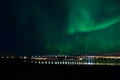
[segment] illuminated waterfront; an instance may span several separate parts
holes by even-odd
[[[5,59],[10,60],[14,60],[19,59],[25,63],[40,64],[48,64],[63,65],[112,65],[112,66],[116,65],[120,65],[120,56],[70,56],[60,55],[58,56],[51,55],[47,56],[17,56],[19,57],[13,56],[2,56],[0,57],[2,61],[3,60]]]

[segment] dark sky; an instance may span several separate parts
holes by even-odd
[[[61,0],[62,1],[56,0],[18,0],[1,0],[1,5],[0,10],[1,8],[0,22],[0,50],[1,54],[26,54],[33,54],[35,53],[42,54],[46,53],[45,54],[50,52],[50,50],[46,48],[47,39],[51,33],[52,36],[53,32],[57,32],[59,33],[56,33],[56,36],[61,34],[57,31],[59,31],[63,29],[64,27],[64,23],[68,6]],[[56,27],[50,27],[52,26],[58,26]]]
[[[118,0],[100,0],[103,2],[99,3],[97,1],[95,6],[92,5],[95,0],[91,0],[89,3],[90,0],[85,0],[86,2],[83,2],[83,0],[1,0],[0,3],[0,54],[26,55],[30,55],[51,54],[57,54],[78,55],[84,55],[89,54],[87,55],[96,54],[104,54],[114,52],[118,52],[120,51],[119,46],[120,48],[120,39],[119,34],[120,26],[120,10],[119,12],[120,7],[120,5],[119,7],[120,1]],[[73,16],[78,15],[77,11],[77,7],[80,10],[82,17],[80,17],[80,20],[84,20],[87,22],[84,22],[85,24],[95,18],[95,22],[98,22],[95,24],[99,24],[99,22],[103,25],[105,20],[106,21],[110,19],[112,19],[111,21],[114,21],[114,17],[118,17],[117,21],[114,25],[110,25],[110,27],[104,29],[102,28],[99,30],[94,30],[94,29],[89,32],[81,32],[81,28],[85,26],[80,27],[80,26],[76,27],[76,24],[79,25],[78,18]],[[88,6],[88,4],[92,8],[96,7],[97,5],[96,9],[93,9],[93,11],[89,11]],[[78,5],[81,7],[76,6],[74,9],[71,8],[71,4]],[[69,30],[73,30],[74,34],[69,33]],[[80,1],[80,4],[78,4],[74,1]],[[70,21],[70,19],[74,21],[73,22],[71,25]],[[110,21],[106,22],[105,21],[106,25],[110,23]],[[95,17],[90,18],[90,14]],[[75,26],[70,26],[73,24],[75,24]],[[98,12],[97,8],[100,8]],[[81,5],[84,3],[86,5]],[[72,16],[74,18],[69,18]],[[98,3],[99,6],[97,6]]]

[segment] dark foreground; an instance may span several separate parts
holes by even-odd
[[[71,79],[76,80],[78,79],[79,80],[89,79],[90,80],[94,78],[97,79],[110,79],[112,77],[113,80],[119,79],[120,71],[120,66],[87,66],[83,65],[85,66],[80,65],[82,66],[72,65],[42,65],[38,64],[24,63],[20,60],[14,60],[14,62],[9,60],[6,60],[2,61],[1,59],[0,64],[0,66],[1,80],[67,80]]]

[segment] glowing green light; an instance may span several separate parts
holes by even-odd
[[[87,1],[83,3],[83,1],[81,0],[76,0],[76,4],[75,2],[73,6],[73,3],[71,3],[71,11],[70,15],[69,26],[68,33],[72,34],[78,32],[88,32],[98,30],[104,29],[110,27],[118,22],[120,22],[120,15],[116,17],[111,18],[106,20],[106,19],[104,20],[103,18],[102,22],[97,22],[95,17],[97,14],[98,12],[99,14],[99,8],[100,6],[92,6],[95,4],[89,3],[87,2],[90,1],[90,0],[85,0]],[[95,0],[91,0],[92,1],[90,2],[94,1]],[[85,5],[81,5],[81,3],[83,4]],[[99,5],[99,3],[95,3],[97,4]],[[96,8],[95,9],[95,10],[92,9]],[[98,7],[98,11],[97,9]]]

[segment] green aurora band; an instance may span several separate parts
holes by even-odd
[[[27,54],[39,54],[52,54],[79,55],[99,55],[108,54],[116,52],[120,52],[120,0],[1,0],[1,16],[0,21],[1,19],[0,26],[2,27],[1,32],[1,41],[0,45],[3,52],[3,53],[12,52],[10,53]]]
[[[92,0],[74,0],[74,3],[73,0],[71,2],[72,6],[71,4],[70,20],[69,24],[70,28],[69,29],[69,33],[73,33],[74,34],[76,32],[88,32],[98,30],[104,29],[110,27],[115,24],[119,22],[120,22],[120,16],[119,14],[116,18],[116,14],[114,17],[107,20],[103,20],[102,22],[96,22],[95,17],[97,14],[98,11],[99,13],[99,7],[103,5],[99,5],[100,3],[100,1]],[[98,6],[96,6],[92,3],[94,3]],[[95,10],[97,11],[94,11]]]
[[[52,44],[48,47],[54,48],[53,50],[59,50],[57,51],[61,54],[72,54],[78,55],[85,54],[83,55],[99,54],[103,53],[108,54],[106,53],[111,54],[108,52],[116,52],[120,50],[119,48],[120,46],[120,39],[119,34],[120,26],[120,12],[118,8],[118,5],[113,4],[111,4],[115,2],[113,0],[109,1],[111,0],[70,0],[70,10],[68,23],[67,34],[64,33],[61,39],[60,38],[60,43],[59,40],[56,44],[50,43]],[[66,37],[68,36],[72,37],[70,38]],[[107,4],[108,3],[110,4]],[[53,46],[54,44],[54,47]]]

